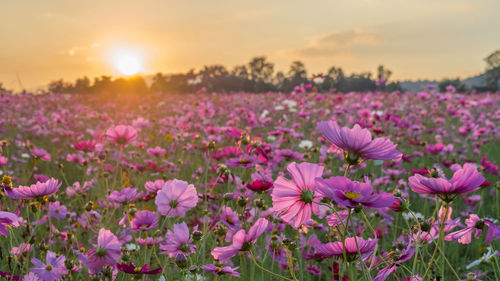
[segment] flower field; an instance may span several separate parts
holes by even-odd
[[[82,95],[0,95],[0,207],[0,275],[6,280],[253,280],[409,280],[500,280],[500,183],[498,165],[500,161],[500,96],[492,94],[463,94],[430,90],[418,93],[352,92],[347,94],[307,92],[252,94],[248,93],[179,95],[154,94],[128,99],[111,99]]]

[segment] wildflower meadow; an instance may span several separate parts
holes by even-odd
[[[175,281],[241,280],[284,281],[320,280],[411,281],[438,280],[500,280],[500,178],[500,95],[488,93],[459,93],[450,88],[442,92],[432,87],[420,92],[380,91],[337,93],[297,87],[290,93],[174,94],[152,93],[133,99],[105,99],[98,96],[53,94],[0,94],[0,246],[0,276],[5,280],[154,280]]]

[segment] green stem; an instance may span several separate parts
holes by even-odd
[[[259,269],[272,275],[276,277],[282,278],[282,279],[290,281],[295,281],[292,279],[290,279],[286,277],[280,275],[266,269],[257,263],[254,256],[252,252],[250,250],[249,254],[252,261]]]
[[[425,280],[425,278],[429,272],[432,265],[434,261],[435,256],[438,250],[439,246],[442,242],[444,235],[444,228],[445,224],[448,214],[449,208],[449,204],[448,202],[444,202],[445,206],[445,213],[441,223],[439,231],[439,235],[437,243],[427,267],[427,268],[422,278],[422,280]]]

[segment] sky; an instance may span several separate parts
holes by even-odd
[[[71,81],[81,76],[122,75],[116,62],[118,54],[132,54],[143,74],[182,72],[212,64],[222,64],[229,68],[246,63],[254,56],[267,56],[275,65],[275,69],[286,71],[293,60],[304,61],[309,74],[325,72],[332,66],[342,67],[346,73],[370,71],[374,72],[381,63],[393,72],[392,80],[422,79],[463,78],[481,73],[486,68],[484,58],[500,47],[500,16],[500,0],[344,0],[254,0],[250,1],[202,0],[171,1],[167,0],[105,0],[65,1],[55,0],[0,0],[0,80],[8,89],[34,88],[60,78]]]

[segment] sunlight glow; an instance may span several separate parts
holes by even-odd
[[[142,59],[140,54],[136,52],[128,50],[122,50],[115,52],[112,56],[112,64],[121,74],[126,75],[135,75],[143,70],[143,64]]]

